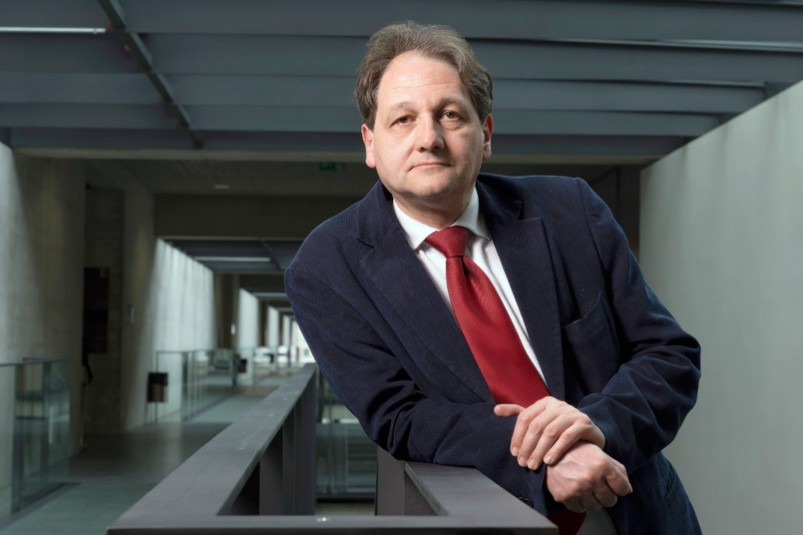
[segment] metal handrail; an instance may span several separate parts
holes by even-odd
[[[315,365],[308,364],[251,411],[211,440],[110,526],[107,533],[111,535],[179,535],[213,533],[222,535],[265,534],[377,533],[382,534],[432,533],[443,534],[468,533],[513,533],[527,535],[557,534],[557,529],[543,517],[473,469],[393,461],[389,465],[394,474],[379,486],[401,485],[403,502],[399,514],[376,516],[314,516],[315,498]]]
[[[27,357],[20,361],[0,362],[0,367],[15,367],[28,366],[40,364],[48,364],[66,362],[66,359],[58,357]]]

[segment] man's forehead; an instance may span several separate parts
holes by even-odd
[[[450,73],[459,79],[460,77],[458,71],[455,66],[444,59],[427,55],[418,50],[410,50],[402,53],[393,58],[386,67],[380,79],[380,84],[388,77],[397,77],[403,79],[414,80],[422,76],[422,67],[442,70]]]
[[[390,63],[381,77],[377,92],[377,105],[389,109],[419,107],[427,96],[444,104],[467,104],[469,97],[469,93],[456,69],[449,63],[437,58],[432,58],[414,51],[404,53],[398,56]],[[426,88],[422,95],[421,88]]]

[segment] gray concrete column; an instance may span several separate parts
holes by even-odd
[[[215,274],[215,300],[217,324],[217,346],[221,348],[233,348],[235,339],[234,327],[237,323],[237,317],[239,294],[239,276],[236,274]]]
[[[267,323],[266,333],[267,345],[272,352],[275,352],[280,344],[280,315],[279,310],[272,306],[268,306]]]

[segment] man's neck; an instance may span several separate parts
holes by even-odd
[[[460,217],[471,199],[470,194],[467,198],[448,206],[440,205],[429,207],[419,207],[411,206],[402,200],[394,198],[394,204],[405,214],[409,217],[425,225],[438,229],[442,229],[449,226]]]

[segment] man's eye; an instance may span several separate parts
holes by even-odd
[[[458,112],[451,110],[447,110],[443,112],[442,116],[446,119],[452,120],[456,120],[460,119],[460,115]]]
[[[395,124],[403,125],[406,124],[410,122],[410,117],[406,116],[402,117],[400,117],[395,120],[394,123]]]

